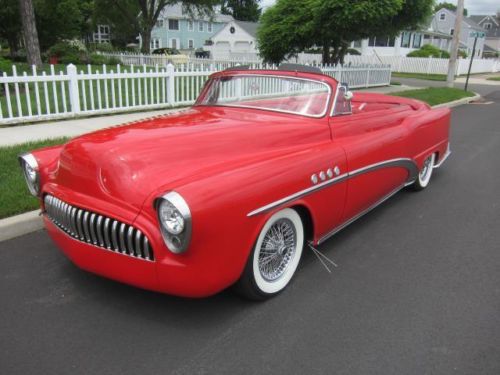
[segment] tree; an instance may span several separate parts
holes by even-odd
[[[2,0],[2,6],[0,6],[0,38],[5,40],[8,44],[10,51],[11,56],[16,54],[19,47],[19,43],[21,35],[21,26],[19,20],[19,15],[20,13],[18,0]]]
[[[259,20],[262,10],[259,5],[260,0],[223,0],[222,2],[221,13],[231,15],[235,20],[255,22]]]
[[[443,2],[435,5],[434,9],[434,13],[435,13],[441,9],[446,9],[456,12],[457,8],[457,6],[452,3],[447,2]],[[466,16],[468,15],[468,11],[465,7],[462,15]]]
[[[93,1],[89,0],[35,0],[35,9],[39,31],[40,44],[43,50],[48,48],[57,42],[64,39],[80,39],[85,37],[89,31],[89,8],[93,9]]]
[[[29,65],[36,65],[37,67],[41,67],[41,57],[37,31],[35,18],[35,14],[33,4],[31,0],[20,0],[19,5],[22,24],[22,28],[24,36],[26,46],[27,56],[27,61]]]
[[[121,17],[123,22],[129,23],[131,30],[138,30],[142,40],[142,51],[147,54],[150,50],[151,32],[164,8],[169,5],[173,5],[179,2],[178,0],[96,0],[97,6],[100,10],[104,8],[108,10],[103,17],[109,19],[111,23],[116,22],[116,17]],[[220,4],[220,0],[186,0],[182,1],[184,11],[193,16],[204,16],[209,17],[212,15],[214,6]],[[115,13],[114,17],[109,13]]]
[[[321,46],[323,50],[323,63],[343,63],[343,59],[351,42],[374,36],[394,36],[404,29],[415,29],[429,17],[432,11],[433,0],[359,0],[355,2],[348,0],[278,0],[276,4],[265,12],[261,18],[261,26],[258,32],[259,49],[260,53],[267,61],[277,63],[290,56],[313,46]]]

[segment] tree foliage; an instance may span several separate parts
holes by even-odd
[[[307,48],[315,46],[321,46],[323,50],[323,63],[343,63],[343,57],[347,52],[350,42],[378,35],[393,36],[405,29],[415,29],[430,17],[433,7],[434,0],[304,0],[278,0],[276,4],[268,9],[261,17],[261,26],[258,32],[259,52],[267,61],[277,63]]]
[[[92,24],[91,20],[93,13],[93,0],[35,0],[35,8],[40,42],[42,49],[46,49],[63,39],[78,39],[83,38],[92,31]]]
[[[128,24],[130,30],[137,30],[141,37],[142,41],[142,51],[147,53],[150,49],[151,32],[164,8],[169,5],[173,5],[179,2],[178,0],[95,0],[96,4],[96,9],[102,10],[101,19],[106,20],[113,26],[118,26],[121,28]],[[184,11],[193,16],[212,16],[214,6],[220,4],[220,0],[182,0],[182,4]]]
[[[436,12],[443,8],[446,9],[456,12],[457,8],[457,6],[452,3],[447,2],[443,2],[435,5],[434,10],[434,12]],[[463,13],[465,17],[466,16],[468,15],[468,11],[465,7]]]
[[[222,0],[221,12],[224,14],[231,15],[235,20],[255,22],[259,20],[262,10],[259,5],[260,0]]]
[[[4,39],[7,43],[9,47],[11,55],[16,53],[19,47],[21,34],[20,12],[18,0],[2,0],[0,8],[0,39]]]

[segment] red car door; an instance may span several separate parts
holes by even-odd
[[[364,211],[405,184],[408,178],[408,152],[405,146],[408,141],[408,132],[402,124],[403,120],[411,113],[410,107],[403,105],[380,105],[376,103],[365,103],[357,103],[358,107],[353,113],[331,116],[330,123],[333,139],[341,144],[345,151],[347,159],[347,170],[340,173],[348,173],[347,186],[347,198],[342,221],[346,222]]]

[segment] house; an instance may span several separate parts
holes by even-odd
[[[405,56],[409,53],[420,48],[426,44],[432,44],[440,49],[448,51],[451,46],[452,35],[428,30],[426,31],[405,31],[396,37],[376,36],[371,38],[353,42],[351,48],[357,49],[362,55],[397,56]]]
[[[101,25],[97,25],[97,32],[92,33],[92,42],[95,43],[110,43],[111,41],[110,25],[105,25],[99,24]]]
[[[219,31],[229,22],[233,20],[232,16],[222,14],[216,11],[213,17],[201,16],[196,16],[192,19],[190,14],[184,13],[181,2],[173,5],[166,6],[161,12],[156,24],[151,33],[151,49],[163,48],[166,47],[184,50],[193,50],[204,46],[206,41],[213,35]]]
[[[473,33],[476,32],[484,32],[483,28],[476,23],[471,17],[464,17],[461,27],[460,36],[459,35],[460,44],[459,48],[467,53],[468,56],[471,56],[475,39]],[[432,30],[446,34],[453,35],[456,16],[455,12],[444,8],[442,8],[435,13],[432,19],[430,26]],[[484,49],[484,38],[478,38],[476,46],[476,57],[482,57]]]
[[[450,52],[454,31],[454,27],[456,16],[454,12],[444,8],[437,11],[433,16],[426,29],[411,31],[405,31],[396,37],[377,36],[352,43],[351,48],[355,48],[363,55],[398,56],[405,56],[409,53],[427,44],[431,44],[442,50]],[[472,53],[474,38],[470,32],[484,31],[473,19],[464,17],[461,29],[459,48],[464,51],[469,55]],[[481,57],[484,50],[484,39],[479,38],[476,47],[476,56]]]
[[[480,26],[482,27],[486,34],[485,45],[485,51],[500,53],[500,12],[496,15],[477,15],[468,17],[474,21]]]
[[[210,49],[214,58],[219,59],[237,58],[240,57],[249,59],[256,58],[258,53],[257,36],[257,29],[259,24],[254,22],[239,21],[233,20],[225,25],[222,29],[215,33],[210,39],[212,45]]]

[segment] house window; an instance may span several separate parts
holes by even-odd
[[[101,34],[109,34],[109,26],[105,25],[99,25],[98,27],[100,35]]]
[[[369,40],[368,45],[371,47],[375,46],[375,37],[370,37]]]
[[[485,23],[484,25],[484,29],[489,30],[491,29],[492,25],[491,23]]]
[[[150,45],[152,50],[154,50],[160,48],[160,40],[156,38],[153,38],[151,41]]]
[[[446,19],[446,14],[443,12],[444,13],[440,13],[439,18],[442,22],[443,21]]]
[[[454,29],[452,29],[454,28],[450,29],[450,35],[454,35]]]
[[[168,22],[168,29],[174,31],[179,30],[179,20],[175,19],[169,19]]]
[[[157,20],[156,25],[155,23],[155,27],[159,28],[163,27],[164,23],[163,24],[163,20]]]
[[[199,32],[203,32],[204,30],[204,23],[203,21],[199,21],[198,24],[198,30]]]
[[[194,29],[194,21],[192,20],[188,20],[188,31],[193,31]]]
[[[373,37],[369,39],[369,46],[376,47],[394,47],[395,43],[395,39],[394,37],[380,36],[376,36],[378,37]]]
[[[172,38],[171,40],[170,38],[170,48],[175,49],[179,48],[178,47],[178,43],[176,38]]]
[[[214,32],[213,31],[213,24],[210,22],[208,22],[207,25],[207,31],[210,33]]]
[[[353,48],[361,48],[362,46],[362,41],[360,40],[356,40],[358,41],[354,41],[352,45]]]
[[[422,34],[418,33],[415,33],[414,36],[413,43],[412,47],[415,48],[420,48],[422,43]]]
[[[401,38],[401,47],[404,48],[408,48],[410,47],[410,43],[411,33],[409,32],[403,32]]]
[[[194,40],[192,39],[188,39],[188,47],[189,49],[193,49],[194,47]]]

